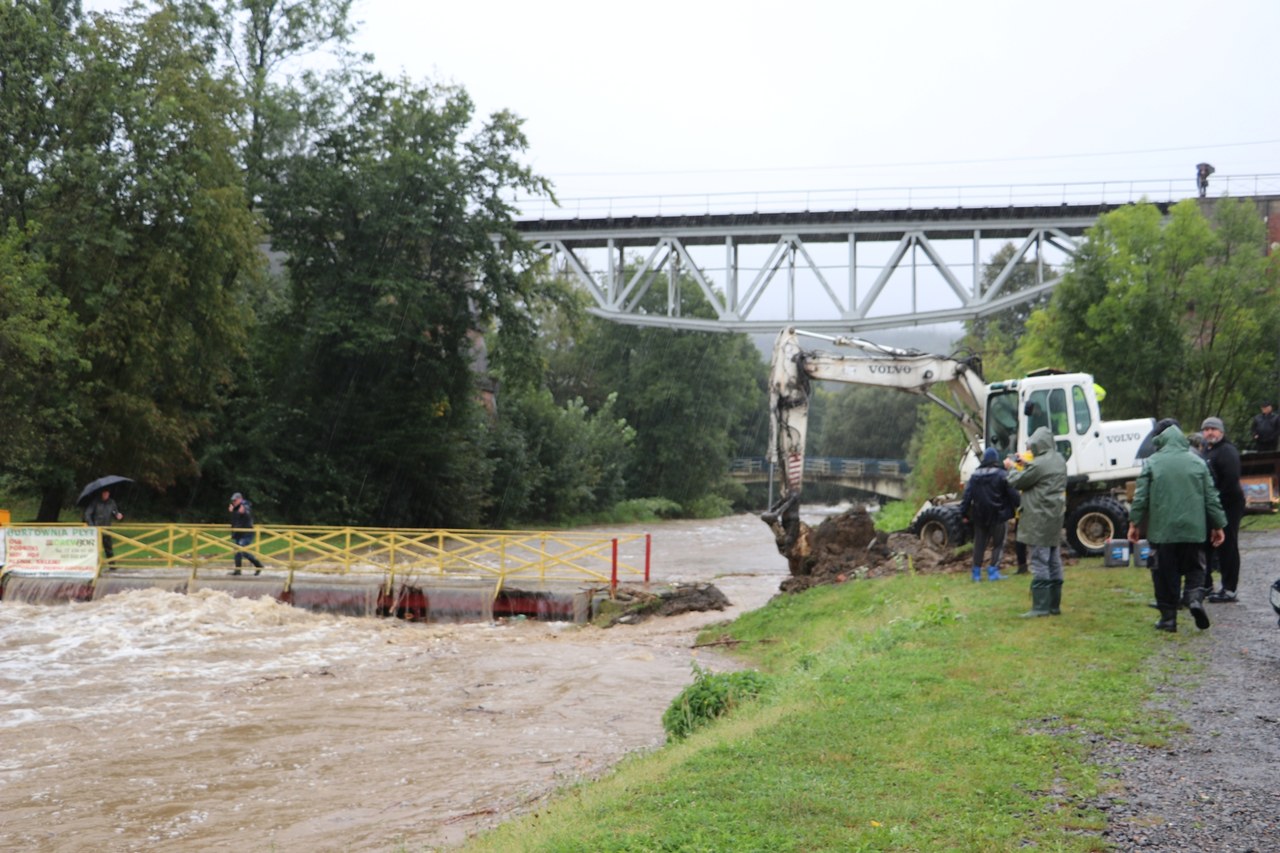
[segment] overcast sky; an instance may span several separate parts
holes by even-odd
[[[661,0],[632,4],[579,0],[436,2],[429,0],[356,0],[357,48],[373,53],[381,70],[461,85],[469,91],[482,115],[504,107],[525,118],[532,166],[553,181],[562,200],[647,194],[701,194],[1005,184],[1180,180],[1190,188],[1197,161],[1215,164],[1217,177],[1280,172],[1280,146],[1274,41],[1280,31],[1280,2],[1265,0],[1131,2],[1124,0],[1080,0],[1076,3],[814,0],[768,3],[749,0]],[[113,0],[85,0],[86,9],[115,8]]]

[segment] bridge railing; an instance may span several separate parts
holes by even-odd
[[[649,582],[650,535],[563,531],[503,531],[258,525],[254,543],[242,546],[230,541],[231,528],[222,525],[124,524],[100,529],[113,540],[114,556],[108,569],[182,569],[193,578],[232,570],[236,551],[250,552],[264,564],[264,570],[287,573],[286,590],[296,573],[343,577],[374,576],[386,579],[388,585],[432,578],[493,582],[495,597],[511,581],[551,582],[569,581],[615,585],[618,581]]]
[[[905,477],[911,470],[907,460],[833,457],[806,457],[804,464],[804,474],[818,478],[861,477]],[[744,478],[767,474],[769,467],[766,457],[741,457],[731,460],[730,475]]]
[[[871,210],[1098,204],[1127,204],[1146,198],[1151,201],[1174,201],[1198,195],[1194,175],[1180,178],[1015,184],[981,184],[958,186],[873,187],[767,191],[739,191],[648,195],[587,196],[561,199],[558,207],[545,197],[517,197],[514,201],[520,219],[590,219],[629,216],[662,216],[802,212],[841,210]],[[1280,195],[1280,174],[1213,175],[1209,189],[1211,195],[1248,196]]]

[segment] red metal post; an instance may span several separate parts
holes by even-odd
[[[618,582],[618,542],[617,538],[612,538],[612,561],[611,584],[611,594],[616,593]]]
[[[644,577],[646,585],[650,582],[651,548],[651,534],[645,533],[645,558]]]

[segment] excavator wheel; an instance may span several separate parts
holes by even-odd
[[[958,506],[935,506],[924,510],[916,520],[913,530],[925,545],[943,551],[956,548],[963,544],[968,539],[968,530],[962,519]]]
[[[1125,537],[1128,526],[1128,512],[1120,502],[1108,496],[1098,496],[1084,500],[1066,515],[1065,526],[1068,545],[1080,556],[1098,556],[1103,554],[1108,540]]]

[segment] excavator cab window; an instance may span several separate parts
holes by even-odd
[[[1072,444],[1070,438],[1070,420],[1065,389],[1054,388],[1035,391],[1030,394],[1025,409],[1027,415],[1026,426],[1026,434],[1028,438],[1041,426],[1048,426],[1055,437],[1056,447],[1065,459],[1069,459],[1072,452]]]
[[[1000,393],[992,393],[988,398],[986,424],[986,446],[996,449],[1002,458],[1013,455],[1016,451],[1018,395],[1015,391],[1011,390]]]
[[[1072,389],[1072,397],[1075,419],[1075,430],[1078,435],[1083,435],[1090,429],[1092,421],[1087,397],[1083,388],[1076,384]]]

